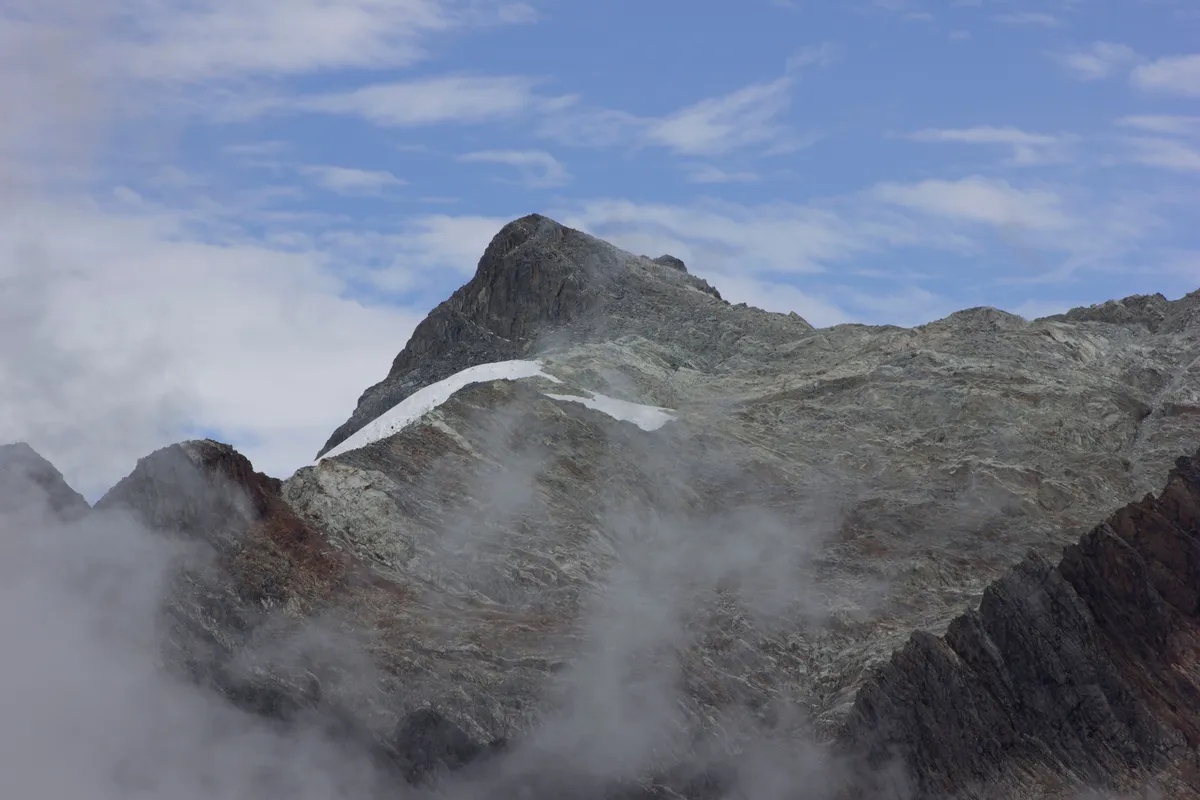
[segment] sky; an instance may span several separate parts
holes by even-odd
[[[233,443],[268,473],[284,477],[310,460],[367,386],[382,378],[418,320],[471,276],[487,242],[506,221],[536,211],[646,255],[674,254],[733,301],[801,315],[813,323],[922,324],[968,306],[991,305],[1031,318],[1131,294],[1160,292],[1173,299],[1200,287],[1200,185],[1200,8],[1189,0],[607,0],[109,0],[3,0],[0,8],[0,291],[0,440],[29,440],[91,497],[131,469],[136,458],[172,441],[204,434]]]

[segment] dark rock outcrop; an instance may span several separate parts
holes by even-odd
[[[191,679],[216,691],[240,709],[281,724],[313,724],[350,751],[368,754],[380,769],[396,781],[423,782],[441,772],[459,770],[495,749],[479,743],[435,710],[422,708],[401,718],[391,736],[364,712],[371,703],[402,707],[387,690],[358,687],[361,676],[350,676],[351,686],[342,691],[328,685],[338,674],[337,659],[329,654],[273,653],[272,644],[283,642],[323,613],[348,613],[352,624],[370,624],[366,617],[351,610],[364,604],[378,608],[396,593],[353,559],[331,547],[326,538],[298,517],[280,498],[280,481],[255,471],[249,461],[229,445],[207,440],[172,445],[141,459],[133,472],[110,490],[96,505],[97,512],[125,512],[155,533],[212,549],[214,559],[183,563],[166,599],[164,640],[169,664]]]
[[[105,494],[94,508],[101,513],[127,513],[149,530],[199,548],[197,557],[186,560],[173,578],[164,613],[164,641],[168,663],[196,681],[211,686],[243,710],[285,721],[318,704],[320,693],[311,676],[298,668],[286,674],[268,669],[239,669],[234,667],[256,634],[269,629],[272,612],[311,615],[330,604],[347,584],[349,561],[328,546],[324,538],[298,518],[280,498],[278,481],[255,471],[247,459],[228,445],[204,439],[165,447],[140,460],[134,471]]]
[[[47,511],[64,522],[79,519],[89,511],[90,506],[82,496],[68,485],[61,473],[30,446],[24,442],[0,446],[0,513],[16,511]]]
[[[859,692],[841,741],[851,749],[861,749],[874,769],[898,761],[910,789],[902,792],[875,779],[867,797],[891,789],[896,797],[938,798],[1055,796],[1055,791],[1087,787],[1120,790],[1157,785],[1171,797],[1200,796],[1200,773],[1195,771],[1200,734],[1200,492],[1200,455],[1178,460],[1163,492],[1123,508],[1067,549],[1057,567],[1038,556],[1029,557],[985,591],[979,607],[952,622],[943,638],[919,632]]]

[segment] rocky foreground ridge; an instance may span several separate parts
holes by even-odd
[[[373,758],[387,775],[464,797],[821,797],[856,789],[870,797],[1069,797],[1080,787],[1170,787],[1170,796],[1191,797],[1192,627],[1197,494],[1195,461],[1180,460],[1162,497],[1139,501],[1200,438],[1200,298],[1134,297],[1033,322],[992,309],[971,309],[916,329],[847,325],[815,330],[800,318],[729,304],[675,259],[638,257],[536,215],[508,224],[488,247],[475,278],[433,312],[322,452],[362,436],[398,405],[469,367],[513,359],[537,359],[539,375],[466,385],[396,429],[278,481],[259,474],[228,445],[191,441],[150,455],[98,504],[98,513],[125,513],[163,535],[201,543],[214,557],[179,572],[165,614],[170,664],[250,712],[290,724],[316,725]],[[637,425],[637,408],[669,411],[666,425]],[[1125,502],[1135,502],[1098,529],[1095,523]]]

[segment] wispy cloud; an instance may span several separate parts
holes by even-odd
[[[1179,172],[1200,172],[1200,150],[1174,139],[1155,137],[1133,137],[1126,140],[1129,147],[1131,160],[1142,165]]]
[[[937,216],[1007,227],[1029,228],[1035,230],[1051,230],[1067,228],[1072,222],[1064,209],[1063,199],[1054,192],[1039,189],[1021,190],[1004,180],[975,176],[954,181],[928,180],[913,184],[883,183],[874,188],[873,195],[883,202]]]
[[[646,133],[648,140],[685,155],[717,155],[748,146],[766,144],[780,139],[785,131],[777,119],[790,103],[791,78],[784,77],[770,82],[751,85],[722,96],[703,100],[660,119],[648,123]]]
[[[836,59],[838,50],[831,44],[822,44],[800,50],[787,59],[784,74],[777,79],[747,85],[723,95],[708,97],[660,116],[640,116],[622,110],[589,108],[581,104],[569,106],[565,98],[558,107],[564,112],[547,115],[539,129],[543,135],[566,144],[580,146],[649,145],[661,147],[684,156],[715,156],[753,148],[774,154],[792,151],[811,143],[807,137],[794,135],[782,119],[792,101],[792,92],[803,70],[828,65]]]
[[[278,100],[274,106],[323,113],[355,115],[382,127],[406,127],[450,123],[476,123],[509,117],[555,104],[553,100],[539,96],[534,92],[535,80],[519,76],[481,76],[453,75],[422,78],[409,81],[373,84],[346,92],[332,93],[291,100]]]
[[[114,47],[115,57],[136,75],[157,80],[202,81],[245,77],[306,74],[322,70],[352,68],[391,68],[408,65],[426,57],[426,37],[464,28],[529,22],[536,17],[529,4],[490,0],[294,0],[282,4],[271,0],[203,0],[183,6],[164,0],[144,0],[126,22],[133,33]]]
[[[1120,118],[1116,121],[1120,125],[1158,134],[1187,136],[1188,135],[1200,135],[1200,116],[1170,115],[1134,115]]]
[[[1138,55],[1132,48],[1124,44],[1105,42],[1095,42],[1091,47],[1085,50],[1053,54],[1055,59],[1070,73],[1078,79],[1088,81],[1102,79],[1129,68],[1138,61]]]
[[[1062,25],[1062,21],[1054,15],[1042,12],[1027,12],[996,13],[993,18],[997,21],[1005,24],[1014,25],[1044,27],[1057,27]]]
[[[688,166],[685,171],[687,180],[693,183],[707,183],[711,184],[734,183],[748,183],[760,180],[760,176],[756,173],[748,171],[727,171],[709,164],[694,164]]]
[[[1049,134],[1028,132],[1012,126],[977,126],[963,129],[926,129],[907,134],[905,138],[920,142],[938,142],[1003,146],[1011,148],[1012,155],[1009,163],[1016,165],[1034,165],[1066,160],[1069,147],[1078,138],[1070,134]]]
[[[572,177],[561,162],[548,152],[541,150],[490,150],[468,153],[461,156],[457,160],[467,163],[490,163],[511,166],[518,170],[522,183],[533,188],[543,188],[565,185]]]
[[[1200,53],[1163,58],[1138,66],[1131,76],[1131,82],[1143,90],[1190,96],[1200,96]]]
[[[325,189],[339,194],[354,195],[369,195],[382,193],[386,190],[402,186],[407,183],[388,171],[368,170],[329,165],[307,165],[300,168],[300,172]]]
[[[811,66],[827,67],[838,58],[838,50],[836,46],[829,42],[802,48],[787,59],[785,66],[786,73],[793,75]]]

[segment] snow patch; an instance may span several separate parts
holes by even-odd
[[[375,419],[320,457],[318,461],[366,446],[374,442],[390,437],[446,402],[459,390],[473,384],[502,380],[516,380],[525,378],[542,377],[554,383],[562,383],[559,379],[545,372],[540,361],[513,360],[479,365],[465,369],[443,380],[420,389]]]
[[[676,417],[668,409],[635,403],[614,398],[590,391],[588,396],[545,394],[549,398],[562,401],[576,402],[621,421],[630,422],[647,431],[657,430]]]

